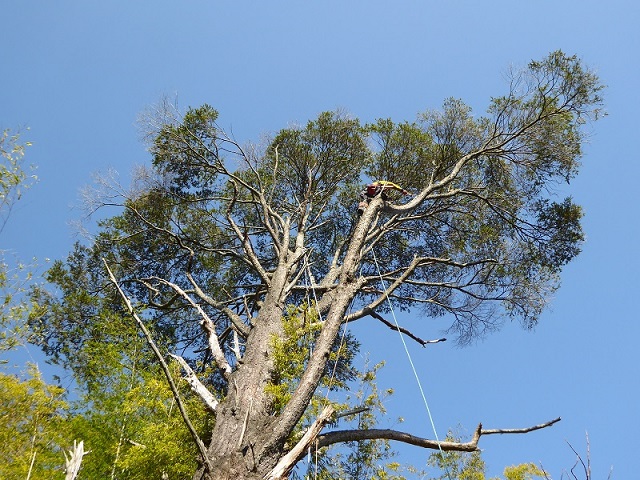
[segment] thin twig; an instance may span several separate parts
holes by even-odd
[[[555,419],[538,425],[530,427],[519,429],[499,429],[481,430],[481,435],[500,434],[519,434],[526,433],[548,427],[560,421],[562,419],[559,417]]]

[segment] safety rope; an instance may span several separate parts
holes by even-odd
[[[389,306],[396,328],[398,332],[416,381],[424,403],[433,431],[439,450],[444,459],[444,452],[441,446],[437,431],[429,405],[416,368],[398,322],[396,316],[393,306],[388,294],[386,294],[386,285],[382,275],[380,269],[375,253],[373,247],[371,250],[383,293]],[[445,463],[445,469],[448,479],[452,480],[448,469]]]
[[[388,304],[396,327],[415,378],[428,415],[440,454],[444,457],[444,453],[427,399],[414,363],[398,322],[392,303],[388,295],[384,295]],[[344,325],[337,353],[337,357],[329,380],[325,397],[325,404],[328,403],[330,390],[336,371],[339,357],[346,335],[348,327],[348,322]],[[309,285],[314,297],[318,320],[322,322],[322,315],[317,307],[318,302],[313,279],[307,259],[305,257],[305,267],[309,281]],[[380,269],[374,249],[371,249],[374,261],[381,285],[382,291],[386,292],[386,285]],[[317,480],[318,472],[318,452],[316,447],[315,452],[314,479]],[[451,476],[448,468],[445,463],[444,467],[447,477],[451,480]],[[309,447],[308,458],[311,453],[311,447]],[[306,460],[309,464],[310,457]]]

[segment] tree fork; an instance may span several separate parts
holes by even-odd
[[[346,253],[341,272],[338,279],[338,287],[322,296],[321,303],[327,295],[331,298],[330,307],[324,322],[323,327],[316,341],[313,353],[296,389],[281,414],[274,423],[273,435],[265,451],[278,450],[282,445],[302,416],[319,382],[329,357],[329,353],[334,344],[339,332],[343,319],[348,307],[358,290],[359,286],[354,277],[360,262],[361,253],[369,226],[382,204],[382,198],[374,198],[356,226],[353,236]]]

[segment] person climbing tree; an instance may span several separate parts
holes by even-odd
[[[368,205],[371,199],[379,195],[381,196],[384,201],[388,201],[388,196],[386,192],[392,190],[400,191],[404,195],[410,194],[409,192],[393,182],[381,180],[377,180],[369,184],[360,194],[361,201],[358,206],[358,214],[361,214]]]

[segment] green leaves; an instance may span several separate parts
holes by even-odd
[[[537,203],[535,209],[537,217],[537,222],[543,235],[539,244],[537,262],[557,271],[580,252],[580,243],[585,239],[580,223],[583,213],[581,207],[573,203],[569,196],[561,204],[544,199]]]
[[[506,467],[504,471],[505,480],[531,480],[535,478],[549,478],[544,471],[536,465],[532,463],[526,463],[521,465]]]
[[[24,319],[30,304],[24,298],[25,291],[32,278],[33,264],[27,266],[17,259],[9,258],[4,250],[0,250],[0,351],[11,349],[23,341],[25,336]],[[29,176],[24,165],[24,157],[26,148],[31,146],[31,142],[21,142],[19,133],[11,134],[10,130],[6,129],[0,134],[0,234],[11,214],[14,204],[21,198],[23,191],[31,187],[38,180],[34,174]]]
[[[420,190],[428,180],[435,167],[433,155],[435,145],[431,135],[417,124],[405,122],[396,124],[390,119],[381,119],[368,126],[372,143],[373,156],[371,162],[365,170],[366,176],[373,180],[390,180],[415,193]]]
[[[153,163],[172,184],[171,190],[177,193],[185,194],[197,192],[203,194],[212,191],[212,186],[221,163],[218,129],[215,123],[219,113],[207,104],[201,107],[188,110],[183,119],[181,124],[167,124],[161,128],[151,149],[154,158]]]
[[[36,366],[30,365],[24,379],[0,372],[0,443],[3,447],[3,460],[0,464],[0,478],[27,478],[27,474],[31,470],[31,478],[62,478],[61,472],[65,461],[61,449],[71,445],[71,441],[68,436],[69,431],[64,414],[67,405],[63,397],[64,391],[59,387],[48,385],[44,382]]]
[[[274,370],[271,378],[265,389],[271,396],[274,413],[279,413],[288,402],[304,371],[314,346],[315,340],[322,327],[322,323],[314,306],[305,303],[298,307],[290,306],[282,320],[283,326],[283,337],[272,337],[272,358],[274,362]],[[358,373],[352,363],[359,350],[359,344],[353,336],[346,334],[342,342],[334,347],[330,353],[325,375],[320,386],[329,390],[341,390],[347,388],[348,382],[355,379]],[[322,398],[318,397],[317,402],[321,402]]]
[[[457,452],[453,451],[432,453],[429,457],[427,464],[436,468],[442,473],[437,477],[428,476],[429,480],[486,480],[486,465],[480,450],[473,452]],[[509,466],[504,469],[504,480],[532,480],[536,478],[541,478],[550,479],[545,471],[532,463],[524,463],[519,465]],[[446,439],[449,440],[458,440],[449,432]],[[493,477],[489,480],[501,480],[497,477]]]
[[[570,107],[569,111],[579,118],[591,118],[596,119],[603,114],[601,92],[604,88],[596,74],[584,67],[580,59],[575,55],[569,56],[558,50],[553,52],[541,61],[530,61],[529,69],[536,80],[535,84],[537,88],[536,94],[541,98],[550,96],[555,99],[559,105]]]

